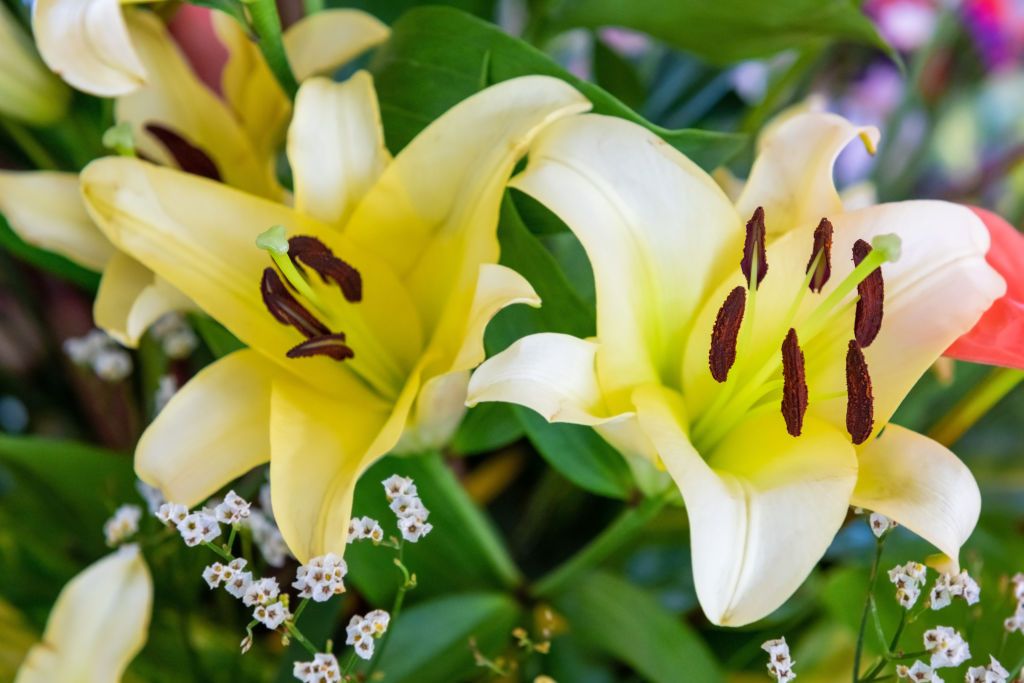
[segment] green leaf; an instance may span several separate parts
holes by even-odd
[[[510,404],[496,403],[484,403],[470,409],[451,442],[453,450],[460,454],[470,455],[496,450],[522,438],[524,431]]]
[[[393,632],[382,653],[378,668],[384,683],[457,683],[461,681],[481,679],[483,671],[475,663],[469,643],[472,637],[481,653],[492,658],[503,651],[520,616],[519,606],[511,597],[499,594],[476,593],[452,596],[426,602],[401,613],[392,624]]]
[[[330,7],[358,8],[371,13],[386,23],[392,23],[402,14],[415,7],[427,4],[449,6],[485,19],[493,18],[495,11],[495,0],[329,0],[327,4]]]
[[[215,358],[220,358],[245,347],[246,346],[221,324],[215,320],[204,314],[192,314],[189,319]]]
[[[724,680],[707,646],[687,623],[668,612],[650,594],[609,573],[597,572],[588,575],[577,583],[575,589],[554,600],[555,607],[568,620],[570,632],[580,641],[605,652],[628,664],[645,679],[657,683],[676,683],[682,679],[690,683],[711,683]]]
[[[593,53],[593,65],[595,80],[599,85],[634,110],[639,109],[646,98],[646,89],[635,68],[630,62],[599,39],[595,38]]]
[[[859,9],[859,3],[852,0],[784,0],[768,3],[755,0],[638,0],[561,0],[548,17],[554,30],[576,27],[596,28],[609,25],[626,27],[646,33],[671,45],[695,54],[711,62],[723,65],[742,60],[768,56],[786,50],[834,41],[853,42],[867,45],[892,53],[891,49],[878,33],[873,24]]]
[[[58,254],[40,249],[25,242],[13,231],[6,220],[0,215],[0,246],[16,257],[30,264],[80,286],[90,291],[95,291],[98,287],[100,278],[99,274],[85,268]]]
[[[398,536],[395,514],[389,509],[381,482],[394,473],[414,478],[424,504],[429,510],[433,531],[417,543],[404,545],[404,564],[419,577],[419,585],[408,598],[414,600],[455,591],[497,589],[512,589],[521,582],[520,574],[490,521],[471,500],[451,471],[437,454],[415,457],[388,457],[377,463],[361,476],[355,492],[353,516],[371,516],[380,522],[387,536]],[[393,561],[395,551],[366,542],[355,542],[346,551],[350,579],[372,604],[385,608],[391,602],[400,582],[400,574]]]
[[[453,9],[442,7],[421,7],[407,12],[394,25],[390,39],[376,52],[372,65],[388,146],[396,153],[431,122],[457,103],[491,84],[530,74],[543,74],[562,79],[571,84],[591,100],[594,112],[620,117],[645,126],[706,169],[717,167],[742,148],[745,136],[689,129],[672,131],[651,124],[603,89],[573,76],[537,49],[504,33],[494,25]]]

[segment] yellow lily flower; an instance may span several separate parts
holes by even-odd
[[[411,448],[446,440],[461,414],[468,370],[483,360],[482,332],[491,315],[510,303],[538,303],[532,288],[518,274],[498,265],[496,226],[500,200],[511,169],[535,134],[555,120],[588,108],[590,103],[564,82],[546,77],[527,77],[498,84],[464,101],[434,122],[392,161],[384,145],[372,78],[363,71],[341,84],[314,78],[301,85],[286,146],[295,182],[295,209],[203,178],[125,158],[97,160],[82,173],[82,191],[88,209],[111,241],[182,292],[249,346],[214,363],[186,384],[143,435],[136,452],[137,474],[177,503],[196,504],[236,477],[269,460],[274,512],[285,540],[299,560],[345,549],[355,483],[362,471],[400,442]],[[434,403],[455,391],[455,418]]]
[[[49,72],[36,53],[32,41],[7,7],[0,5],[0,115],[35,125],[49,125],[61,118],[66,111],[71,92]]]
[[[832,182],[833,161],[848,143],[860,138],[873,147],[879,133],[830,114],[796,113],[766,131],[748,181],[734,204],[707,174],[652,134],[629,122],[593,115],[559,122],[544,131],[530,150],[528,168],[511,183],[558,213],[580,239],[593,266],[597,293],[597,336],[586,340],[562,334],[529,335],[481,365],[471,379],[468,402],[505,401],[530,407],[551,421],[591,425],[624,454],[649,490],[671,476],[688,509],[696,590],[702,609],[715,624],[739,626],[763,617],[781,605],[808,576],[842,524],[852,503],[894,518],[954,558],[977,522],[981,498],[970,472],[946,447],[888,421],[902,399],[929,365],[1003,293],[1004,281],[984,260],[990,239],[980,220],[968,209],[937,201],[911,201],[846,211]]]
[[[134,54],[147,74],[146,85],[115,99],[115,119],[130,126],[138,153],[145,158],[222,181],[239,189],[278,200],[285,194],[273,175],[275,158],[292,106],[277,84],[256,47],[234,20],[215,12],[215,29],[230,51],[222,78],[224,100],[206,87],[194,73],[162,22],[151,12],[134,10],[117,14]],[[104,273],[94,307],[94,320],[124,344],[134,346],[152,322],[168,311],[194,308],[188,298],[125,253],[117,251],[93,223],[81,202],[77,174],[42,171],[30,172],[0,172],[0,208],[15,231],[28,242],[63,255],[84,266]],[[389,29],[369,14],[354,10],[328,10],[303,19],[286,31],[283,40],[300,79],[337,68],[387,38]],[[47,3],[36,3],[36,13],[49,12]],[[58,1],[57,15],[66,17],[68,10]],[[122,33],[99,31],[106,41]],[[82,10],[83,21],[92,15],[90,10]],[[73,0],[74,9],[83,7],[81,0]]]
[[[62,590],[51,611],[42,641],[30,649],[15,678],[15,683],[118,683],[131,661],[142,648],[146,641],[153,601],[153,585],[151,575],[137,546],[129,544],[98,561],[73,578]]]

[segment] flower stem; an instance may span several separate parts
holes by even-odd
[[[657,496],[646,499],[639,505],[624,512],[604,531],[579,552],[563,564],[539,579],[533,587],[532,592],[534,596],[546,598],[552,597],[603,562],[634,538],[661,510],[675,494],[675,488]]]
[[[293,621],[288,621],[286,624],[287,632],[297,641],[311,654],[315,656],[318,652],[317,648],[306,638],[294,623]]]
[[[930,431],[930,436],[943,445],[950,446],[960,439],[983,416],[1024,379],[1024,371],[1010,368],[995,368],[979,383],[968,392]]]
[[[399,543],[397,550],[397,556],[393,561],[403,575],[403,581],[396,593],[390,612],[390,619],[391,625],[384,633],[373,657],[364,675],[367,680],[372,680],[372,675],[375,671],[390,638],[394,624],[402,608],[406,592],[416,586],[415,576],[410,574],[403,562],[404,540]]]
[[[876,549],[870,572],[866,598],[858,633],[855,650],[852,683],[860,683],[859,671],[867,625],[872,603],[872,598],[876,581],[885,539],[888,534],[884,534],[876,541]]]
[[[249,11],[252,29],[258,37],[259,47],[271,71],[289,99],[294,99],[298,89],[298,83],[289,63],[282,39],[282,28],[275,0],[243,0]]]

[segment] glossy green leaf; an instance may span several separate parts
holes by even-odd
[[[547,17],[554,28],[620,26],[640,31],[715,63],[722,64],[772,55],[781,51],[829,41],[858,43],[890,51],[870,20],[863,14],[854,0],[783,0],[767,3],[756,0],[631,0],[560,0]]]
[[[646,680],[656,683],[676,683],[682,679],[690,683],[713,683],[724,679],[707,645],[686,622],[668,612],[649,594],[623,579],[607,573],[595,572],[578,581],[574,589],[554,600],[555,608],[568,620],[570,633],[582,642],[607,653],[630,666]]]
[[[634,110],[639,110],[646,98],[646,89],[637,72],[636,68],[630,62],[599,39],[595,39],[593,50],[593,67],[596,83]]]
[[[672,131],[652,125],[603,89],[573,76],[535,48],[504,33],[496,26],[454,9],[443,7],[421,7],[405,13],[394,25],[390,39],[378,49],[372,64],[388,145],[396,153],[427,125],[455,104],[491,84],[530,74],[549,75],[569,82],[591,100],[595,112],[624,118],[645,126],[708,170],[717,167],[739,150],[745,141],[743,136],[691,129]]]
[[[474,15],[486,19],[494,19],[496,0],[328,0],[327,5],[331,7],[345,7],[362,9],[373,14],[386,23],[392,23],[403,13],[415,7],[425,5],[445,5]]]
[[[460,454],[471,455],[499,449],[521,438],[524,433],[522,426],[510,405],[501,403],[485,403],[470,409],[462,422],[451,443],[453,450]]]
[[[197,313],[190,316],[190,320],[204,342],[217,359],[246,346],[220,323],[206,315]]]
[[[91,291],[95,291],[98,287],[100,278],[99,274],[85,268],[58,254],[40,249],[25,242],[12,230],[6,220],[0,215],[0,247],[16,257],[30,264]]]

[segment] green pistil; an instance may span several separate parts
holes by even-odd
[[[284,277],[300,294],[316,307],[322,311],[323,308],[318,297],[305,277],[296,267],[288,255],[289,247],[286,230],[283,225],[275,225],[259,235],[256,240],[256,246],[268,252]]]

